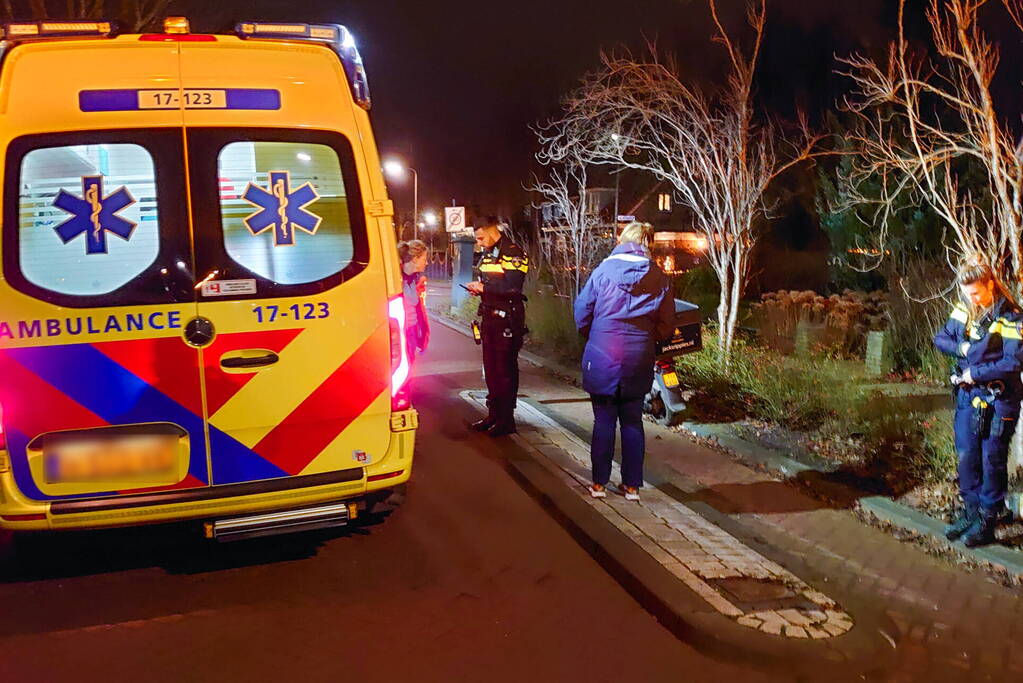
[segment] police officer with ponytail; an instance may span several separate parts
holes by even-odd
[[[957,360],[951,380],[956,398],[954,420],[955,443],[958,456],[959,486],[964,507],[945,531],[948,540],[962,539],[969,548],[995,542],[995,527],[1005,512],[1008,449],[1018,421],[1023,390],[1021,379],[1021,322],[1023,318],[1019,307],[1001,284],[988,265],[974,261],[961,268],[957,280],[962,301],[955,306],[948,321],[935,337],[934,343],[941,352]]]

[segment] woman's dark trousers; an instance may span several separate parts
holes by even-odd
[[[595,484],[607,485],[610,479],[618,425],[620,424],[622,436],[622,454],[621,463],[622,481],[626,486],[641,488],[643,481],[643,463],[645,451],[645,444],[642,413],[643,405],[643,397],[631,397],[591,395],[591,400],[594,416],[594,423],[591,446],[592,477]]]

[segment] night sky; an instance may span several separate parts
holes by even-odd
[[[711,83],[720,78],[722,51],[708,40],[712,27],[705,0],[521,0],[511,3],[477,0],[308,0],[302,3],[256,0],[244,3],[246,19],[343,23],[354,31],[366,62],[374,101],[373,118],[381,153],[405,157],[420,173],[420,206],[438,206],[456,201],[509,215],[527,201],[522,188],[534,167],[535,142],[527,125],[557,112],[558,98],[598,63],[600,47],[642,46],[645,38],[656,39],[661,48],[676,53],[688,76]],[[768,0],[768,21],[765,48],[758,76],[758,94],[767,110],[788,116],[798,105],[815,115],[832,106],[845,84],[835,73],[834,55],[859,50],[877,54],[895,34],[895,0]],[[718,0],[729,26],[743,26],[744,0]],[[411,190],[392,182],[392,193],[402,210],[411,210]],[[923,26],[922,12],[916,12],[918,34]]]

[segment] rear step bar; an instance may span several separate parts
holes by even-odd
[[[354,502],[342,502],[319,506],[204,522],[204,531],[206,538],[224,542],[288,533],[334,527],[346,525],[358,516],[358,504]]]

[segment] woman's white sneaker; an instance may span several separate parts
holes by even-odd
[[[637,488],[628,486],[623,484],[618,487],[623,496],[624,495],[625,499],[629,501],[634,501],[638,502],[640,499],[639,493]]]
[[[589,487],[589,492],[591,497],[596,498],[606,498],[607,494],[606,487],[598,484],[593,484]]]

